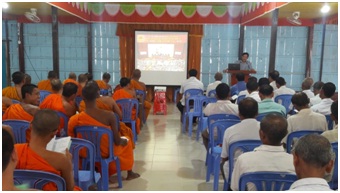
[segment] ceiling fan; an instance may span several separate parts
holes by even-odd
[[[296,25],[300,25],[302,24],[300,18],[299,20],[300,14],[300,12],[298,11],[294,12],[293,11],[292,16],[288,17],[287,16],[287,21],[291,23],[292,24]]]
[[[25,12],[25,17],[29,20],[33,22],[38,23],[40,22],[40,19],[37,15],[37,10],[38,9],[34,8],[29,9],[32,11],[30,12]]]

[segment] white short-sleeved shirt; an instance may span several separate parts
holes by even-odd
[[[182,83],[180,90],[180,94],[184,94],[185,91],[189,89],[201,89],[202,91],[204,90],[204,86],[202,82],[195,77],[191,77],[189,78]],[[185,104],[185,98],[186,97],[182,96],[181,100],[180,100],[182,105],[184,106]]]
[[[258,91],[254,91],[247,96],[247,97],[251,97],[252,98],[259,103],[260,101],[261,103],[261,97],[260,99],[259,92]]]
[[[250,172],[285,172],[295,174],[295,169],[293,163],[293,156],[287,153],[282,146],[262,145],[256,148],[255,148],[253,152],[248,152],[244,153],[238,157],[236,162],[232,173],[231,184],[231,189],[234,191],[239,191],[239,181],[242,174]],[[256,191],[256,186],[248,186],[248,191]]]
[[[272,86],[274,91],[278,89],[276,85],[276,81],[272,81],[270,84],[270,86]]]
[[[329,186],[326,180],[321,178],[304,178],[296,181],[292,184],[289,190],[290,191],[328,191],[333,191]]]
[[[220,81],[216,81],[212,83],[211,83],[207,86],[206,95],[207,97],[208,95],[211,90],[215,90],[217,86],[221,83],[223,82]]]
[[[288,88],[285,86],[281,86],[281,87],[274,91],[274,100],[276,96],[281,95],[287,94],[292,95],[296,94],[294,93],[296,92],[292,89]]]
[[[338,142],[338,125],[336,125],[333,129],[333,130],[326,131],[322,133],[323,136],[327,138],[330,142],[331,143]]]
[[[255,119],[244,119],[239,123],[232,126],[225,131],[223,140],[221,156],[222,158],[226,158],[229,157],[228,153],[229,149],[229,145],[234,142],[242,140],[260,140],[259,136],[260,122],[259,122]],[[229,173],[229,163],[227,160],[224,165],[224,172],[226,177],[228,177]],[[234,156],[235,160],[236,160],[237,156]]]
[[[308,97],[310,99],[316,96],[314,94],[311,90],[304,90],[301,92],[304,92]]]
[[[311,109],[315,112],[320,113],[324,115],[327,115],[331,114],[331,110],[330,108],[333,102],[333,100],[329,98],[325,98],[323,99],[322,99],[320,103],[312,106]]]
[[[249,94],[248,90],[244,90],[240,92],[239,92],[238,96],[240,96],[245,95],[247,97]]]
[[[238,117],[238,105],[234,104],[228,100],[219,100],[215,103],[209,103],[205,108],[203,111],[204,115],[209,116],[215,114],[223,114],[221,113],[237,115]]]
[[[320,98],[320,94],[315,95],[313,98],[310,98],[310,105],[313,106],[320,103],[322,99]]]

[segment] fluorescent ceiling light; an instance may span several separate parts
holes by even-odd
[[[2,7],[3,9],[7,9],[9,7],[8,3],[4,2],[2,2]]]
[[[321,9],[321,12],[324,13],[328,13],[330,11],[330,7],[328,5],[324,5]]]

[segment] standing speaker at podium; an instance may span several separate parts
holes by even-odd
[[[255,70],[252,68],[252,64],[249,60],[248,62],[249,54],[246,52],[245,51],[242,55],[241,60],[236,61],[235,63],[239,63],[240,65],[240,70]]]

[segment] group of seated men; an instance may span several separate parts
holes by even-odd
[[[337,121],[337,114],[338,102],[331,99],[334,94],[336,89],[334,84],[330,82],[324,83],[320,81],[313,84],[314,91],[310,91],[314,81],[310,78],[306,78],[302,83],[301,92],[296,92],[286,86],[285,78],[279,76],[279,71],[273,71],[268,78],[260,78],[258,82],[256,77],[250,77],[246,83],[244,80],[244,75],[241,73],[236,76],[238,80],[237,84],[230,87],[225,83],[222,82],[222,74],[218,72],[214,75],[216,81],[208,85],[206,94],[212,90],[216,91],[217,102],[208,104],[203,110],[204,115],[208,116],[216,114],[229,114],[238,116],[241,122],[230,127],[224,132],[221,157],[221,170],[224,178],[226,181],[230,172],[232,172],[231,185],[231,190],[238,190],[239,177],[244,173],[258,171],[272,171],[285,172],[297,174],[298,178],[316,177],[323,178],[326,172],[330,172],[333,162],[330,158],[329,150],[331,149],[330,143],[338,142]],[[260,140],[263,144],[250,153],[246,153],[239,157],[233,170],[229,172],[228,157],[229,159],[228,150],[231,143],[242,140],[250,140],[248,139]],[[302,130],[322,131],[322,135],[316,135],[306,136],[301,142],[296,144],[295,151],[292,155],[285,152],[284,146],[287,141],[287,135],[292,132]],[[193,69],[189,71],[189,77],[181,86],[180,93],[183,94],[186,90],[193,89],[201,89],[203,92],[203,83],[196,78],[197,71]],[[283,94],[288,95],[292,95],[291,101],[291,105],[288,112],[285,107],[273,101],[275,97]],[[301,183],[305,186],[312,186],[319,188],[326,184],[327,186],[325,189],[329,188],[326,181],[312,179]],[[208,152],[209,146],[209,131],[207,127],[202,133],[203,143]],[[328,124],[325,115],[330,115],[336,125],[332,130],[328,130]],[[177,106],[182,115],[185,105],[185,97],[183,96]],[[230,100],[233,95],[245,95],[245,99],[234,101]],[[267,114],[260,123],[256,118],[258,114]],[[298,186],[300,182],[292,186],[293,189],[304,189]],[[321,156],[325,156],[323,163],[319,160]],[[306,147],[309,143],[316,143],[313,145]],[[311,152],[306,155],[306,151]],[[289,115],[290,112],[295,115]]]
[[[139,81],[141,74],[137,68],[133,73],[131,80],[123,77],[120,81],[120,89],[117,89],[112,96],[100,96],[100,89],[105,89],[109,90],[112,87],[108,84],[110,77],[110,73],[103,73],[103,80],[92,81],[92,74],[79,74],[77,82],[75,73],[70,73],[69,78],[61,82],[58,78],[56,73],[51,70],[48,74],[48,79],[40,81],[37,85],[31,83],[25,74],[21,72],[14,72],[11,77],[15,85],[4,88],[2,94],[3,116],[3,120],[22,120],[30,122],[31,126],[26,133],[26,143],[14,145],[15,152],[9,152],[9,156],[15,157],[9,168],[12,173],[14,169],[24,169],[39,170],[54,173],[64,178],[67,190],[81,190],[74,183],[72,164],[72,157],[68,151],[64,154],[46,150],[46,145],[55,135],[59,136],[66,135],[73,137],[77,137],[74,132],[74,127],[87,125],[104,127],[113,131],[114,141],[114,155],[118,156],[121,164],[120,169],[127,172],[126,180],[130,180],[139,177],[140,175],[132,171],[134,160],[133,150],[135,146],[131,127],[122,122],[119,123],[119,131],[116,125],[115,113],[122,119],[122,111],[115,101],[120,99],[131,98],[136,98],[135,89],[146,91],[145,84]],[[101,142],[101,153],[103,157],[107,157],[109,153],[107,145],[110,144],[104,136]],[[67,134],[63,133],[64,123],[65,120],[59,117],[56,111],[60,112],[69,117]],[[111,176],[117,172],[115,162],[110,162],[108,174]],[[40,92],[42,90],[51,92],[47,97],[40,101]],[[136,116],[134,111],[131,118],[137,119],[137,133],[140,133],[140,122]],[[145,100],[146,118],[151,107],[150,103]],[[56,190],[56,185],[44,186],[44,190]],[[81,97],[81,102],[76,105],[75,97]],[[96,167],[100,172],[100,163],[96,163]],[[3,178],[6,167],[3,166]],[[13,172],[9,177],[13,178]]]

